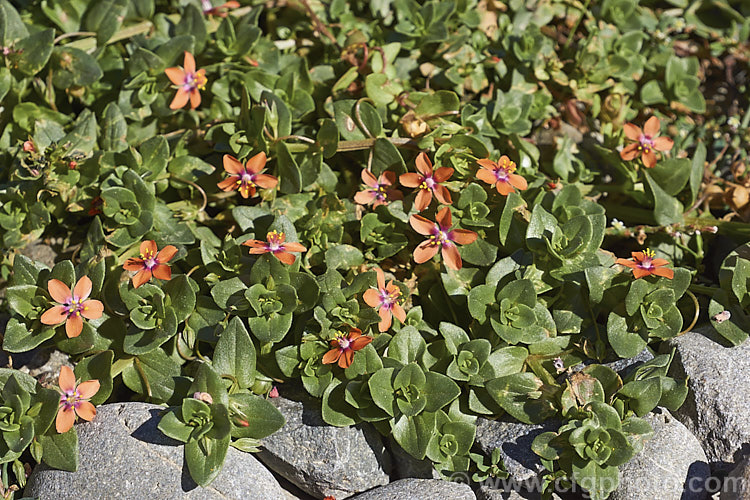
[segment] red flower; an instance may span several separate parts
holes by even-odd
[[[134,288],[138,288],[145,283],[151,280],[152,276],[158,279],[165,280],[171,280],[171,269],[166,263],[174,257],[178,250],[172,245],[167,245],[159,252],[156,243],[152,240],[148,240],[141,243],[140,248],[140,258],[129,258],[122,267],[128,271],[137,271],[132,280]]]
[[[399,303],[399,299],[401,296],[401,290],[391,281],[386,285],[383,271],[377,267],[377,288],[371,288],[364,292],[363,298],[368,305],[378,310],[381,320],[378,325],[380,333],[388,330],[392,323],[392,316],[395,316],[401,323],[405,323],[406,318],[406,314],[403,308]]]
[[[104,203],[102,198],[100,196],[96,196],[96,197],[92,199],[88,213],[89,216],[93,216],[104,213],[101,209]]]
[[[462,269],[462,260],[458,251],[456,244],[463,245],[473,243],[477,238],[477,233],[463,229],[451,229],[452,223],[452,216],[449,207],[445,207],[436,214],[437,224],[423,217],[416,215],[410,216],[410,223],[414,230],[430,238],[419,244],[413,253],[415,262],[419,264],[428,261],[440,251],[447,267],[456,270]]]
[[[674,270],[663,267],[669,264],[667,260],[654,258],[655,254],[652,250],[647,249],[642,252],[631,252],[632,260],[620,258],[616,259],[616,264],[619,264],[631,268],[636,279],[652,275],[660,276],[672,279],[674,275]]]
[[[521,176],[514,173],[517,167],[515,162],[508,160],[510,159],[504,154],[497,163],[488,159],[481,159],[477,161],[481,168],[477,173],[477,177],[481,180],[495,186],[497,190],[501,195],[506,196],[511,193],[515,192],[515,189],[526,190],[528,186],[527,181]]]
[[[273,176],[261,173],[266,165],[267,159],[265,152],[260,152],[246,161],[245,166],[237,159],[229,155],[224,155],[223,162],[225,171],[231,176],[217,184],[220,189],[226,192],[235,190],[239,190],[242,197],[246,199],[255,196],[257,187],[268,189],[274,189],[279,181]]]
[[[384,171],[377,180],[372,173],[368,169],[363,169],[361,175],[363,183],[370,188],[357,193],[354,198],[355,202],[362,205],[366,205],[372,203],[373,206],[385,205],[394,200],[399,200],[403,199],[403,194],[395,188],[391,188],[396,180],[395,174],[390,171]]]
[[[91,421],[96,416],[96,410],[93,404],[87,400],[96,394],[100,388],[100,384],[98,380],[90,380],[83,382],[76,386],[75,382],[76,380],[73,370],[67,366],[62,366],[60,372],[58,382],[59,387],[62,393],[60,398],[59,409],[56,418],[56,429],[58,433],[65,433],[73,427],[76,415],[87,421]]]
[[[296,257],[288,252],[304,252],[308,249],[301,244],[294,242],[285,242],[285,233],[274,231],[267,233],[267,241],[252,239],[241,244],[250,247],[249,254],[256,254],[271,253],[283,263],[290,265],[295,262]]]
[[[92,319],[99,319],[103,313],[103,303],[97,300],[87,300],[92,290],[92,282],[87,276],[83,276],[77,282],[72,292],[69,287],[57,279],[48,280],[48,289],[52,298],[61,305],[54,306],[43,313],[41,317],[41,322],[46,325],[58,325],[64,321],[66,325],[66,333],[68,338],[73,338],[79,336],[82,330],[83,318]]]
[[[631,123],[624,124],[624,131],[627,138],[635,142],[626,146],[621,152],[620,155],[623,160],[629,161],[641,156],[645,167],[650,168],[654,167],[657,161],[657,157],[655,151],[668,151],[672,149],[674,143],[671,138],[657,136],[660,130],[660,122],[657,117],[653,116],[645,123],[643,130],[639,127]]]
[[[204,15],[208,16],[215,15],[221,17],[226,17],[228,13],[227,12],[228,10],[240,7],[239,1],[232,0],[228,1],[223,4],[219,6],[214,7],[210,0],[201,0],[203,12]]]
[[[36,152],[36,149],[34,145],[32,140],[28,140],[23,143],[23,151],[28,152]]]
[[[166,68],[165,72],[168,77],[177,88],[177,92],[169,107],[174,110],[184,107],[189,101],[192,109],[197,108],[201,102],[200,90],[205,90],[207,80],[204,69],[196,71],[194,56],[185,50],[184,55],[184,69],[177,67]]]
[[[447,167],[441,167],[434,171],[432,163],[426,153],[420,153],[416,159],[416,164],[417,170],[421,173],[410,173],[402,174],[399,179],[401,184],[406,187],[419,188],[419,192],[416,197],[414,205],[417,211],[421,211],[427,208],[432,200],[433,193],[442,204],[451,205],[452,201],[450,193],[446,187],[440,184],[448,179],[452,176],[454,169]]]
[[[328,351],[323,357],[322,362],[326,364],[338,363],[341,368],[348,368],[352,363],[354,352],[363,348],[371,342],[373,338],[369,336],[363,336],[361,331],[357,328],[351,328],[349,333],[345,335],[342,333],[334,339],[330,341],[331,346],[335,348]]]

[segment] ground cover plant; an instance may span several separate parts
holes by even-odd
[[[10,356],[49,345],[71,355],[76,369],[60,371],[58,391],[11,367],[0,369],[0,458],[5,499],[25,483],[25,465],[41,461],[66,471],[78,468],[76,419],[95,419],[95,406],[108,401],[142,400],[166,405],[159,429],[185,444],[185,459],[194,481],[205,486],[217,476],[229,446],[251,453],[283,427],[284,419],[268,399],[295,383],[322,401],[322,416],[331,426],[372,425],[417,459],[430,459],[444,477],[467,471],[477,481],[506,474],[496,454],[485,458],[473,448],[476,418],[507,415],[527,424],[557,418],[559,430],[540,435],[531,446],[548,470],[548,483],[563,477],[603,500],[618,486],[618,468],[639,452],[653,431],[642,417],[658,406],[676,410],[688,395],[686,381],[668,376],[672,355],[661,343],[707,321],[732,345],[747,340],[750,266],[750,178],[748,174],[748,5],[743,2],[622,0],[458,1],[202,2],[186,0],[0,0],[0,147],[1,308],[10,315],[1,345]],[[648,348],[658,355],[623,379],[604,363],[634,356]],[[51,268],[19,252],[40,237],[60,253]]]

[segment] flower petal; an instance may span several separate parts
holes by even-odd
[[[366,304],[371,307],[376,308],[380,307],[381,304],[380,295],[378,291],[372,288],[364,291],[363,298]]]
[[[449,167],[440,167],[435,170],[433,177],[437,182],[441,183],[446,181],[454,174],[454,169]]]
[[[422,211],[426,209],[430,204],[432,200],[432,191],[425,189],[420,189],[417,194],[415,199],[414,208],[418,211]]]
[[[57,414],[55,423],[55,427],[58,433],[62,434],[69,431],[73,427],[75,420],[75,414],[73,408],[66,409],[60,408]]]
[[[51,296],[56,302],[63,304],[67,303],[72,297],[69,287],[59,280],[55,279],[48,280],[48,289]]]
[[[168,265],[164,264],[159,264],[152,269],[153,278],[154,277],[158,279],[167,281],[171,280],[171,276],[172,274],[171,269]]]
[[[673,279],[674,275],[674,271],[671,269],[664,267],[658,267],[652,270],[652,274],[670,279]]]
[[[236,190],[239,186],[238,182],[240,177],[235,176],[231,176],[226,179],[218,183],[217,182],[217,187],[222,190],[226,192]]]
[[[129,271],[139,271],[143,269],[145,264],[143,260],[138,258],[130,258],[126,260],[124,266],[123,264],[123,269]]]
[[[631,268],[636,268],[637,264],[631,260],[628,259],[618,258],[615,263],[621,265]]]
[[[83,321],[81,316],[76,315],[72,315],[68,317],[65,326],[67,338],[74,338],[80,335],[82,329]]]
[[[159,263],[163,264],[170,261],[176,254],[178,250],[175,246],[171,245],[167,245],[158,253],[156,258]]]
[[[178,89],[175,96],[170,104],[170,109],[175,110],[182,108],[188,103],[190,96],[189,92],[182,89]]]
[[[476,161],[482,168],[490,171],[494,171],[497,167],[497,163],[489,159],[480,159]]]
[[[136,274],[132,279],[133,288],[137,288],[151,280],[152,276],[152,271],[147,269],[143,269]]]
[[[399,180],[400,184],[406,187],[417,188],[421,183],[424,177],[419,174],[415,173],[407,173],[400,175]]]
[[[88,319],[96,319],[100,318],[103,314],[104,307],[102,302],[98,300],[91,299],[86,301],[82,304],[83,308],[81,312],[82,316]]]
[[[396,181],[396,174],[391,171],[385,171],[379,176],[378,183],[389,186],[393,185]]]
[[[670,263],[666,259],[656,258],[651,260],[654,267],[662,267],[667,265]]]
[[[520,190],[525,190],[528,188],[528,184],[525,178],[520,175],[516,174],[509,174],[509,181],[512,186]]]
[[[639,156],[640,152],[638,143],[632,143],[623,148],[620,154],[621,159],[626,161],[630,161],[634,159]]]
[[[496,188],[499,194],[506,196],[511,193],[516,192],[512,185],[508,180],[500,180],[496,182]]]
[[[241,245],[246,246],[253,248],[264,248],[267,246],[267,242],[255,239],[251,239],[242,243]]]
[[[455,243],[463,245],[471,244],[477,239],[478,235],[476,232],[468,230],[462,229],[456,229],[451,232],[451,238]]]
[[[364,190],[355,194],[354,199],[355,202],[361,205],[366,205],[370,203],[375,199],[377,194],[374,190]]]
[[[415,161],[416,166],[417,170],[425,176],[430,176],[433,172],[433,165],[426,153],[422,152],[417,157]]]
[[[297,242],[288,242],[284,243],[284,250],[290,252],[305,252],[307,251],[306,247]]]
[[[77,388],[79,395],[84,399],[89,399],[95,395],[99,391],[100,387],[100,382],[95,379],[94,380],[90,380],[80,383]]]
[[[96,410],[93,404],[87,401],[79,402],[75,410],[77,415],[84,420],[89,421],[93,420],[96,414]]]
[[[413,253],[414,261],[418,264],[423,263],[433,258],[437,253],[439,249],[439,245],[431,245],[429,241],[425,241],[416,247]]]
[[[294,255],[285,251],[278,251],[273,253],[273,255],[280,260],[283,264],[291,265],[295,262],[296,258]]]
[[[366,185],[374,188],[378,186],[378,181],[372,173],[367,169],[363,169],[361,172],[361,176],[362,182]]]
[[[196,109],[200,104],[202,99],[200,93],[198,89],[194,89],[190,91],[189,95],[190,99],[191,109]]]
[[[638,279],[649,276],[653,274],[653,270],[650,270],[644,269],[640,267],[634,267],[633,270],[633,274],[636,279]]]
[[[259,173],[265,166],[267,162],[267,157],[265,152],[261,151],[249,159],[247,161],[245,166],[247,171],[253,174]]]
[[[395,317],[402,323],[405,323],[406,319],[406,313],[402,306],[398,304],[394,304],[392,307],[392,312]]]
[[[382,290],[386,288],[385,280],[385,276],[384,273],[381,268],[376,268],[375,271],[376,271],[377,285],[380,290]]]
[[[454,245],[444,245],[441,250],[441,254],[444,260],[446,267],[455,270],[460,270],[462,267],[462,260],[459,253],[458,248]]]
[[[452,223],[452,216],[451,211],[449,207],[444,207],[439,211],[437,212],[436,216],[436,220],[441,229],[446,229],[451,227]]]
[[[75,383],[76,379],[73,370],[69,366],[63,365],[60,369],[58,380],[58,385],[63,392],[72,393],[75,389]]]
[[[86,276],[82,276],[78,281],[75,286],[72,294],[80,300],[85,300],[90,294],[92,290],[92,284],[91,280]]]
[[[436,224],[433,222],[421,216],[417,215],[412,215],[409,220],[410,224],[414,230],[420,234],[425,235],[432,235],[436,228]]]
[[[141,255],[154,255],[157,253],[158,249],[156,242],[153,240],[144,240],[140,245],[139,250]]]
[[[44,312],[41,317],[40,320],[43,324],[48,325],[58,325],[66,320],[68,316],[65,306],[59,305],[51,308]]]
[[[186,73],[195,73],[196,66],[194,58],[192,54],[186,51],[184,53],[184,62],[183,66]]]
[[[329,364],[336,363],[340,356],[342,351],[338,347],[330,350],[323,356],[322,361],[323,364]]]
[[[272,175],[264,174],[259,174],[255,176],[255,177],[253,182],[262,188],[267,189],[272,189],[276,187],[278,183],[278,179]]]
[[[178,67],[166,68],[165,72],[170,81],[174,84],[180,86],[184,84],[186,75],[185,71]]]
[[[660,120],[655,116],[651,116],[646,122],[643,129],[644,130],[644,134],[652,138],[656,137],[660,131]]]
[[[392,323],[392,316],[391,311],[385,308],[380,308],[379,315],[381,319],[378,324],[378,330],[381,332],[386,332],[390,327]],[[360,338],[366,338],[365,336]],[[354,344],[352,344],[353,349]]]
[[[371,336],[360,336],[351,342],[350,346],[353,351],[357,351],[363,348],[374,340]]]
[[[482,168],[477,171],[477,178],[491,185],[493,185],[498,181],[493,171],[486,169]]]
[[[627,138],[633,141],[638,141],[643,133],[641,128],[631,123],[626,123],[623,127],[624,132]]]
[[[353,359],[354,351],[350,349],[342,352],[342,355],[338,358],[338,366],[344,369],[348,368],[351,364]]]
[[[231,155],[225,154],[223,157],[223,166],[225,171],[231,174],[240,175],[244,173],[245,169],[241,162]]]
[[[436,185],[433,189],[435,195],[439,202],[446,205],[452,205],[452,200],[450,192],[445,186],[441,185]]]
[[[661,136],[663,137],[658,137],[654,139],[653,145],[655,150],[662,151],[670,151],[674,145],[674,141],[670,138]]]
[[[642,160],[646,168],[653,168],[657,162],[657,158],[655,153],[652,149],[647,152],[644,152],[642,156]]]

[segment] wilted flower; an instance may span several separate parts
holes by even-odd
[[[635,142],[626,146],[620,153],[621,158],[627,162],[641,156],[644,164],[648,169],[656,166],[657,158],[655,151],[668,151],[673,147],[674,143],[671,138],[656,136],[660,131],[660,121],[656,116],[652,116],[645,124],[643,130],[639,127],[631,123],[624,124],[624,131],[627,138]]]
[[[357,328],[351,328],[348,334],[341,333],[334,339],[329,342],[333,348],[326,353],[323,357],[322,362],[326,364],[338,363],[341,368],[348,368],[352,363],[354,352],[363,348],[371,342],[373,338],[369,336],[363,336],[361,330]]]
[[[674,275],[674,270],[663,267],[669,264],[668,260],[654,258],[655,253],[648,248],[642,252],[631,252],[632,260],[628,259],[618,258],[615,263],[631,268],[633,270],[633,274],[636,279],[652,275],[660,276],[672,279]]]
[[[398,190],[392,187],[396,180],[395,172],[387,171],[383,172],[377,179],[369,170],[363,169],[361,175],[362,181],[368,188],[357,193],[354,197],[355,202],[362,205],[366,205],[372,203],[373,206],[385,205],[394,200],[399,200],[403,199],[403,194]]]
[[[247,160],[244,167],[241,162],[232,156],[228,155],[224,155],[223,164],[225,170],[231,176],[217,184],[220,189],[226,192],[235,190],[239,190],[242,197],[246,199],[255,196],[257,187],[268,189],[274,189],[279,181],[276,177],[262,173],[267,162],[267,158],[265,152],[260,152]]]
[[[205,90],[207,80],[204,69],[196,71],[194,56],[185,50],[184,55],[184,68],[174,67],[168,68],[164,71],[168,77],[177,88],[177,92],[170,105],[171,110],[178,109],[184,107],[189,101],[192,109],[197,108],[201,102],[200,90]]]
[[[255,239],[247,240],[241,244],[250,247],[249,254],[256,254],[271,253],[283,263],[290,265],[295,262],[296,257],[288,252],[304,252],[308,249],[299,243],[293,242],[285,242],[285,234],[275,230],[267,233],[267,241],[263,241]]]
[[[151,280],[152,276],[158,279],[165,280],[171,280],[171,269],[166,263],[174,257],[178,250],[172,245],[167,245],[160,252],[154,240],[148,240],[141,243],[140,248],[140,258],[129,258],[122,267],[128,271],[138,271],[132,279],[133,286],[136,288]]]
[[[54,306],[43,313],[41,317],[41,322],[46,325],[57,325],[65,321],[67,338],[73,338],[80,335],[83,325],[83,318],[90,319],[99,319],[103,313],[103,303],[97,300],[87,300],[92,290],[92,282],[87,276],[83,276],[77,282],[72,292],[68,286],[56,279],[48,280],[48,289],[52,298],[61,305]]]
[[[449,205],[452,203],[451,195],[447,188],[440,183],[447,181],[453,175],[454,169],[447,167],[441,167],[433,171],[433,165],[427,154],[423,152],[418,155],[416,159],[416,166],[419,173],[410,173],[402,174],[399,179],[401,184],[407,187],[420,188],[415,200],[415,207],[417,211],[421,211],[427,208],[432,201],[433,193],[441,203]]]
[[[449,207],[445,207],[436,214],[437,224],[421,216],[416,215],[410,216],[410,225],[419,233],[430,237],[419,245],[413,252],[415,262],[419,264],[428,261],[440,250],[447,267],[456,270],[462,269],[462,261],[456,244],[469,244],[474,242],[478,235],[473,231],[462,229],[451,229],[452,223],[452,216]]]
[[[502,195],[506,196],[516,190],[514,189],[526,190],[528,186],[527,181],[521,176],[514,173],[517,167],[515,163],[509,159],[505,154],[496,162],[486,159],[481,159],[477,161],[481,168],[477,173],[477,177],[481,180],[495,186],[498,192]]]
[[[386,286],[384,272],[379,268],[377,268],[377,288],[371,288],[366,291],[363,296],[366,303],[371,307],[377,309],[381,319],[378,326],[380,332],[384,332],[388,330],[392,323],[392,316],[395,316],[401,323],[405,323],[406,318],[406,314],[403,308],[399,303],[401,292],[399,288],[390,281]]]
[[[58,433],[65,433],[73,427],[75,421],[76,415],[87,421],[91,421],[96,416],[96,410],[93,404],[88,400],[96,394],[100,388],[100,384],[98,380],[90,380],[83,382],[76,386],[76,380],[73,370],[67,366],[62,366],[60,372],[58,382],[59,387],[62,393],[60,398],[59,409],[56,418],[55,426]]]

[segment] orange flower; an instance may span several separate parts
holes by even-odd
[[[285,233],[274,231],[267,233],[267,241],[252,239],[241,244],[250,247],[249,254],[256,254],[271,253],[283,263],[290,265],[295,262],[296,257],[288,252],[304,252],[308,249],[299,243],[293,242],[285,242]]]
[[[210,0],[201,0],[203,12],[203,14],[207,16],[214,15],[221,17],[226,17],[228,13],[227,12],[228,10],[240,7],[239,1],[231,0],[226,2],[220,6],[214,7]]]
[[[93,404],[88,400],[96,394],[100,388],[100,384],[98,380],[91,380],[83,382],[76,386],[76,380],[73,370],[67,366],[62,366],[60,371],[58,383],[61,393],[59,408],[56,418],[56,429],[58,433],[64,433],[68,431],[73,427],[76,415],[87,421],[91,421],[96,416],[96,410]]]
[[[454,169],[447,167],[441,167],[434,171],[432,163],[427,154],[423,152],[418,155],[415,162],[417,169],[420,173],[410,173],[402,174],[399,179],[401,184],[407,187],[420,188],[415,200],[415,207],[417,211],[422,211],[428,207],[432,200],[433,193],[442,204],[451,205],[452,201],[450,193],[446,187],[440,184],[448,179],[452,176]]]
[[[624,131],[627,138],[635,142],[626,146],[620,153],[621,158],[627,162],[641,156],[645,167],[650,168],[654,167],[657,161],[657,157],[655,151],[670,151],[674,144],[671,138],[656,135],[660,132],[660,120],[655,116],[653,116],[646,121],[643,130],[639,127],[631,123],[624,124]]]
[[[633,274],[636,279],[652,275],[660,276],[672,279],[674,275],[674,270],[667,268],[663,268],[670,263],[664,259],[658,259],[654,258],[655,254],[652,250],[647,249],[642,252],[631,252],[632,260],[629,259],[617,258],[616,263],[633,269]]]
[[[501,195],[506,196],[511,193],[515,192],[515,189],[526,190],[528,186],[527,181],[521,176],[514,173],[517,167],[515,162],[509,160],[507,156],[503,154],[497,163],[488,159],[481,159],[477,161],[481,168],[477,173],[477,177],[481,180],[495,186],[497,190]]]
[[[196,71],[194,57],[190,52],[184,51],[184,69],[177,67],[166,68],[165,72],[168,77],[177,88],[177,92],[169,107],[174,110],[184,107],[189,101],[192,109],[197,108],[201,102],[200,90],[205,90],[207,80],[204,69]]]
[[[79,336],[82,330],[83,322],[82,318],[97,319],[103,315],[103,303],[97,300],[87,300],[92,290],[92,282],[87,276],[83,276],[76,284],[72,293],[69,287],[57,279],[48,280],[48,289],[52,298],[61,305],[54,306],[43,313],[40,321],[46,325],[58,325],[64,321],[66,325],[66,333],[68,338],[73,338]]]
[[[430,238],[419,244],[413,253],[415,262],[419,264],[428,261],[440,251],[447,267],[456,270],[462,269],[462,260],[458,251],[456,244],[463,245],[473,243],[477,238],[477,233],[463,229],[451,229],[452,223],[452,216],[449,207],[443,207],[436,215],[437,224],[423,217],[416,215],[410,216],[410,223],[414,230]]]
[[[265,152],[261,152],[248,159],[244,167],[241,162],[235,158],[229,155],[224,155],[223,162],[225,171],[231,176],[216,185],[224,192],[239,190],[242,197],[246,199],[255,196],[257,187],[268,189],[274,189],[279,181],[273,176],[261,173],[266,165],[267,159]]]
[[[376,179],[372,173],[367,169],[363,169],[361,173],[361,177],[364,184],[370,188],[357,193],[354,198],[355,202],[362,205],[366,205],[372,203],[374,207],[388,204],[390,201],[403,199],[403,194],[395,188],[391,188],[396,180],[395,174],[390,171],[385,171]]]
[[[128,271],[138,271],[132,279],[133,286],[136,288],[151,280],[152,276],[162,280],[171,280],[171,269],[166,263],[174,257],[178,250],[172,245],[167,245],[160,252],[154,240],[148,240],[141,243],[140,248],[140,258],[129,258],[122,267]]]
[[[338,363],[341,368],[348,368],[352,363],[354,352],[363,348],[371,342],[373,338],[369,336],[363,336],[361,330],[357,328],[350,328],[350,332],[345,335],[341,333],[334,339],[330,341],[331,346],[335,348],[328,351],[323,357],[322,362],[326,364]]]
[[[403,308],[399,303],[399,299],[401,296],[401,290],[391,281],[386,285],[383,271],[377,267],[377,288],[371,288],[364,292],[363,298],[368,305],[378,310],[381,320],[378,325],[380,333],[388,330],[392,323],[392,316],[395,316],[401,323],[405,323],[406,318],[406,314]]]

